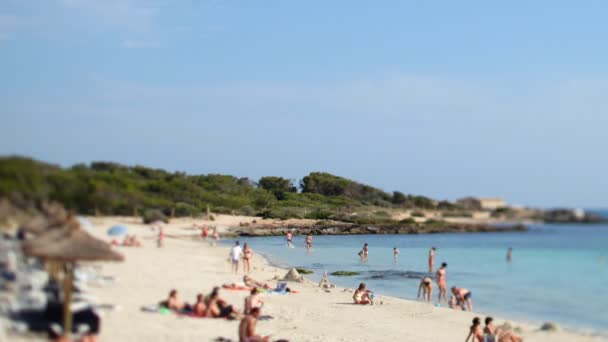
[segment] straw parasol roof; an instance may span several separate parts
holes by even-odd
[[[46,232],[39,235],[34,239],[24,242],[23,249],[26,255],[43,258],[43,259],[70,262],[79,260],[84,261],[121,261],[125,258],[120,254],[112,250],[111,246],[105,242],[95,238],[79,227],[78,221],[71,219],[61,227],[51,229]]]

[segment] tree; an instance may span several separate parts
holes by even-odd
[[[279,200],[285,199],[285,193],[293,193],[297,192],[297,188],[296,188],[291,180],[285,178],[272,176],[266,176],[268,177],[263,177],[259,180],[258,185],[259,188],[266,190],[270,192]]]
[[[407,204],[407,199],[406,195],[401,192],[397,191],[395,191],[393,192],[392,203],[398,205],[404,205],[406,202]]]

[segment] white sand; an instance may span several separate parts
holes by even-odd
[[[212,247],[200,239],[200,231],[191,229],[194,219],[173,220],[164,233],[174,237],[168,237],[163,248],[156,248],[155,234],[149,227],[139,224],[134,218],[90,218],[96,227],[94,234],[106,240],[105,230],[115,223],[126,223],[145,245],[141,248],[117,247],[125,256],[126,262],[103,264],[102,274],[117,277],[116,283],[90,289],[101,303],[120,304],[121,309],[104,314],[100,341],[209,341],[221,336],[238,341],[238,321],[180,317],[173,314],[146,313],[140,310],[141,306],[154,304],[165,298],[170,289],[176,288],[184,301],[193,302],[197,293],[209,294],[211,287],[240,280],[242,273],[237,277],[231,275],[227,247]],[[380,295],[378,299],[385,304],[370,306],[355,306],[351,304],[352,292],[333,288],[329,294],[312,284],[292,283],[290,287],[299,290],[300,294],[276,295],[263,295],[266,302],[262,314],[274,316],[274,320],[258,322],[258,332],[276,339],[283,338],[294,341],[460,341],[465,339],[473,314],[434,307],[430,305]],[[511,323],[522,328],[525,341],[601,341],[600,337],[574,332],[541,332],[535,327]],[[268,282],[276,275],[283,275],[286,271],[269,266],[261,257],[254,257],[251,277]],[[221,291],[221,296],[241,310],[246,292]],[[223,227],[236,224],[244,218],[221,216],[213,223]],[[498,325],[504,320],[496,319]],[[483,320],[484,314],[478,314]]]

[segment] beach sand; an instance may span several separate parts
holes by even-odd
[[[120,308],[110,311],[104,311],[100,341],[210,341],[222,336],[238,342],[238,321],[183,317],[173,314],[150,313],[141,311],[142,306],[155,304],[164,299],[172,287],[179,291],[182,300],[192,302],[198,293],[208,294],[213,286],[240,281],[243,273],[233,277],[228,260],[228,248],[224,246],[213,247],[202,241],[199,230],[192,229],[193,223],[202,224],[203,220],[185,219],[172,220],[163,230],[167,236],[163,248],[156,247],[156,233],[148,226],[141,225],[139,219],[114,217],[91,218],[95,226],[93,234],[109,242],[105,232],[109,226],[120,223],[129,226],[131,234],[136,234],[143,243],[143,248],[116,247],[125,257],[125,263],[104,263],[101,269],[102,275],[116,277],[115,283],[99,286],[88,286],[100,304],[117,304]],[[311,282],[288,284],[301,293],[283,295],[265,294],[262,314],[274,316],[271,320],[258,322],[258,334],[271,335],[272,341],[281,338],[296,341],[456,341],[465,340],[471,320],[476,314],[457,311],[377,294],[377,300],[385,304],[370,306],[356,306],[352,304],[352,289],[333,288],[329,294]],[[521,335],[528,341],[602,341],[601,337],[574,331],[542,332],[537,327],[511,322],[513,326],[523,329]],[[285,275],[286,270],[271,267],[260,255],[255,255],[251,275],[255,279],[275,283],[272,277]],[[221,296],[241,310],[247,292],[221,290]],[[222,230],[247,218],[219,215],[215,221],[205,223],[216,225]],[[500,324],[505,320],[496,318],[495,323]],[[486,313],[476,315],[484,318]]]

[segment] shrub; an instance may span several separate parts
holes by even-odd
[[[425,217],[425,214],[423,212],[417,211],[415,211],[411,213],[411,216],[414,217]]]
[[[304,268],[297,268],[295,269],[299,272],[297,273],[304,274],[313,274],[314,272],[315,271]]]
[[[336,276],[353,276],[360,275],[360,273],[359,272],[347,271],[336,271],[332,273],[331,274],[331,275]]]
[[[165,214],[159,210],[153,209],[155,210],[146,210],[143,215],[143,220],[144,224],[148,224],[157,221],[161,221],[166,223],[170,222]]]

